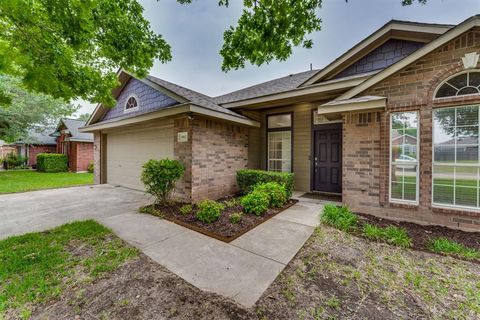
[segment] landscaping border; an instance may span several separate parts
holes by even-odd
[[[293,206],[299,202],[298,200],[294,199],[290,199],[288,203],[273,214],[265,217],[257,222],[253,225],[249,227],[230,237],[226,237],[205,229],[178,219],[165,215],[161,218],[174,223],[189,229],[205,235],[226,243],[229,243],[234,240],[263,223],[274,217],[280,213]]]

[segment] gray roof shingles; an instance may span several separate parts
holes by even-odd
[[[62,121],[70,132],[71,136],[71,139],[75,140],[88,141],[92,141],[93,143],[94,138],[92,133],[83,133],[78,130],[80,128],[85,126],[86,122],[86,121],[82,120],[65,118],[66,119],[62,119]]]
[[[233,116],[244,119],[248,119],[247,118],[237,113],[220,106],[214,101],[214,99],[198,92],[189,89],[167,81],[148,75],[146,79],[176,94],[184,98],[193,104],[197,105],[201,107]]]
[[[295,89],[318,72],[320,70],[310,70],[304,72],[293,74],[255,85],[213,98],[214,101],[218,104],[222,104],[254,98],[285,92]]]

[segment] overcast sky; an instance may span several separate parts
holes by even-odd
[[[149,20],[154,31],[163,35],[172,47],[173,60],[165,64],[155,63],[150,74],[211,96],[215,96],[265,81],[290,74],[308,70],[311,62],[314,69],[320,69],[373,32],[392,19],[424,22],[456,24],[475,14],[480,14],[480,0],[429,0],[427,5],[416,4],[408,7],[401,7],[401,0],[349,0],[347,4],[344,0],[324,0],[323,7],[317,11],[322,21],[322,30],[312,35],[315,46],[311,49],[297,48],[286,62],[274,62],[260,67],[248,66],[242,70],[236,70],[225,73],[221,71],[221,58],[219,51],[223,42],[223,33],[230,25],[234,25],[241,13],[242,0],[230,0],[230,7],[217,7],[218,0],[195,0],[189,5],[181,5],[173,0],[138,0],[145,8],[144,16]],[[91,112],[94,107],[86,103],[81,112]]]

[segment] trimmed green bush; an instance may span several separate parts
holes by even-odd
[[[192,205],[188,204],[183,206],[180,208],[180,212],[183,216],[184,215],[191,213],[192,209]]]
[[[338,207],[332,204],[326,204],[324,207],[323,212],[321,216],[321,221],[324,223],[344,231],[350,231],[356,228],[358,224],[358,216],[352,213],[347,206]]]
[[[254,191],[259,191],[264,193],[268,195],[269,199],[269,207],[281,207],[287,203],[288,199],[287,194],[285,186],[280,184],[276,182],[268,182],[259,184],[254,187]]]
[[[243,194],[247,194],[253,190],[256,185],[263,183],[272,182],[276,182],[281,185],[284,185],[286,190],[287,196],[289,198],[292,196],[294,184],[294,173],[274,172],[261,170],[245,169],[241,170],[237,171],[237,183],[240,190]]]
[[[92,162],[88,165],[87,170],[89,173],[94,173],[94,163]]]
[[[443,237],[441,238],[433,239],[428,245],[429,249],[435,252],[439,253],[455,255],[462,257],[466,259],[480,259],[480,251],[472,248],[469,248],[461,244]]]
[[[49,153],[41,153],[37,155],[37,170],[43,172],[66,172],[68,169],[68,159],[67,155],[63,154]]]
[[[242,218],[242,213],[240,212],[236,212],[238,213],[234,213],[230,215],[230,222],[234,224],[238,223],[240,222]]]
[[[390,226],[383,228],[373,225],[367,223],[363,227],[363,234],[367,239],[386,242],[390,244],[404,248],[408,248],[411,247],[411,239],[408,235],[405,229],[394,226]]]
[[[246,213],[252,213],[258,216],[262,215],[268,210],[270,202],[269,197],[266,193],[259,191],[252,191],[241,199],[241,203]]]
[[[219,218],[222,211],[225,207],[224,205],[213,200],[206,199],[208,200],[204,200],[197,205],[198,206],[198,210],[196,215],[197,219],[203,222],[207,223],[211,223],[215,221]]]
[[[176,160],[167,159],[158,160],[150,159],[143,165],[143,169],[141,177],[142,182],[144,183],[146,192],[154,196],[159,203],[165,203],[169,202],[173,194],[176,182],[183,176],[185,169],[182,163]]]

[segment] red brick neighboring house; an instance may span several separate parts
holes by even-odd
[[[16,154],[27,158],[27,164],[29,167],[36,168],[37,160],[37,155],[40,153],[56,153],[56,143],[55,138],[49,136],[48,128],[42,131],[30,130],[28,136],[25,140],[17,141],[15,144],[16,150]]]
[[[239,169],[248,167],[274,171],[294,172],[295,176],[295,189],[299,191],[341,195],[343,202],[357,212],[427,224],[441,225],[468,230],[480,230],[480,16],[474,16],[457,25],[420,23],[392,20],[350,49],[321,70],[312,70],[286,76],[217,97],[210,97],[152,76],[140,80],[121,70],[118,75],[121,85],[112,92],[118,103],[114,108],[98,106],[82,131],[95,134],[95,181],[142,189],[140,178],[142,164],[150,158],[176,158],[186,165],[185,176],[178,186],[176,195],[184,200],[194,202],[207,198],[217,198],[236,192],[235,172]]]
[[[87,171],[89,164],[93,163],[93,134],[79,132],[78,128],[85,126],[86,121],[82,120],[72,119],[65,118],[67,119],[61,119],[55,131],[51,136],[55,137],[56,143],[56,152],[68,155],[68,166],[70,171],[79,172]]]

